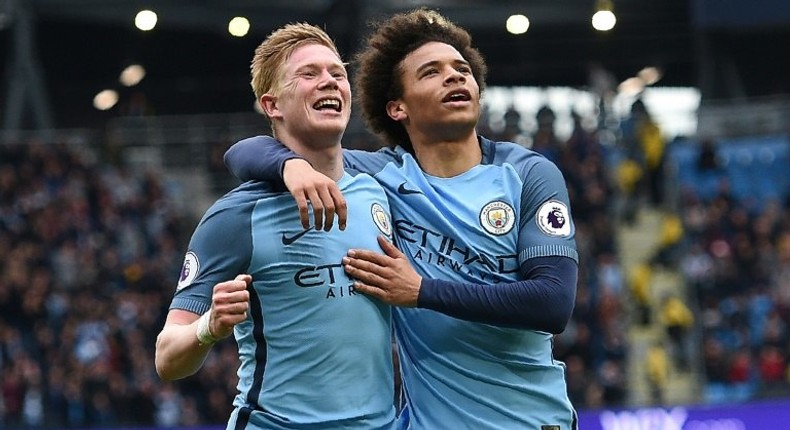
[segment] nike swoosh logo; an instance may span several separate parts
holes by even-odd
[[[409,189],[405,187],[406,182],[404,182],[399,185],[397,189],[398,193],[406,195],[409,194],[421,194],[421,191],[417,190]]]
[[[284,233],[282,235],[282,244],[285,245],[290,245],[310,231],[312,230],[312,228],[308,228],[294,235],[289,237]]]

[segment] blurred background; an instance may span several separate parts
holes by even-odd
[[[555,356],[566,363],[570,397],[580,413],[582,429],[779,429],[790,419],[790,159],[790,3],[783,0],[532,0],[516,1],[302,0],[154,1],[132,0],[0,0],[0,428],[224,427],[235,393],[237,358],[233,341],[219,343],[198,375],[172,384],[158,380],[153,363],[154,340],[163,324],[190,234],[207,206],[238,183],[224,168],[221,155],[235,140],[269,132],[249,86],[249,65],[255,47],[274,29],[288,22],[308,22],[325,27],[348,60],[365,39],[368,21],[421,5],[436,9],[468,30],[490,69],[479,133],[493,139],[514,141],[544,154],[562,169],[569,188],[581,259],[576,309],[567,330],[555,339]],[[355,115],[343,141],[347,148],[377,149],[381,145]]]

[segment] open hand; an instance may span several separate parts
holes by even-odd
[[[283,172],[283,181],[297,203],[303,228],[308,229],[310,225],[308,203],[312,206],[315,227],[318,231],[323,227],[324,231],[329,231],[333,225],[335,214],[338,218],[338,225],[341,231],[345,229],[347,220],[347,204],[335,181],[314,169],[308,162],[302,159],[291,159],[286,162]]]
[[[344,268],[347,274],[356,280],[354,284],[355,290],[376,298],[386,303],[397,306],[416,307],[422,278],[412,267],[406,256],[384,237],[379,235],[378,242],[385,254],[369,250],[351,249],[343,260]]]

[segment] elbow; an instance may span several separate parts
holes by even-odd
[[[562,333],[566,328],[571,316],[572,311],[572,307],[552,307],[549,311],[542,313],[537,319],[534,314],[526,314],[522,313],[519,317],[505,322],[505,325],[516,328],[539,331],[549,333],[555,335]]]
[[[173,361],[161,359],[157,351],[155,359],[155,366],[156,372],[160,379],[164,381],[170,382],[178,380],[190,375],[184,374],[171,364],[169,364]]]
[[[165,370],[161,369],[157,366],[157,375],[158,373],[160,379],[165,382],[173,382],[183,378],[184,377],[178,377],[169,373]]]
[[[556,335],[562,333],[566,328],[572,316],[575,305],[578,279],[578,275],[576,263],[569,259],[562,259],[563,264],[559,268],[559,277],[554,279],[552,289],[554,298],[551,306],[546,307],[551,310],[548,317],[548,332]]]
[[[184,377],[186,375],[180,375],[172,357],[168,358],[164,348],[161,332],[156,341],[154,363],[156,372],[161,380],[170,382]]]
[[[167,367],[164,361],[160,357],[159,351],[157,351],[155,357],[155,366],[156,372],[160,379],[164,381],[172,381],[176,379],[172,374],[171,370]]]
[[[573,294],[562,294],[560,299],[555,306],[548,307],[551,311],[546,314],[546,317],[544,322],[545,326],[543,330],[555,335],[562,333],[566,329],[567,325],[571,318],[575,303],[575,290]]]
[[[155,369],[157,374],[161,380],[166,381],[173,381],[177,379],[173,373],[172,369],[167,365],[167,360],[164,360],[161,356],[159,349],[157,348],[155,355]]]
[[[156,366],[156,372],[160,379],[164,381],[168,381],[169,382],[175,380],[175,378],[173,378],[165,367],[157,361]]]
[[[547,328],[546,326],[545,331],[555,335],[561,334],[565,330],[570,319],[572,314],[572,306],[567,309],[563,309],[557,310],[554,314],[550,316],[546,322]]]

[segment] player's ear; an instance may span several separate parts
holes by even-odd
[[[282,115],[279,110],[277,104],[277,97],[271,94],[267,93],[261,96],[259,100],[259,104],[263,112],[270,118],[281,117]]]
[[[396,121],[400,121],[405,120],[408,116],[405,105],[401,101],[397,100],[395,101],[389,101],[386,106],[386,109],[389,117]]]

